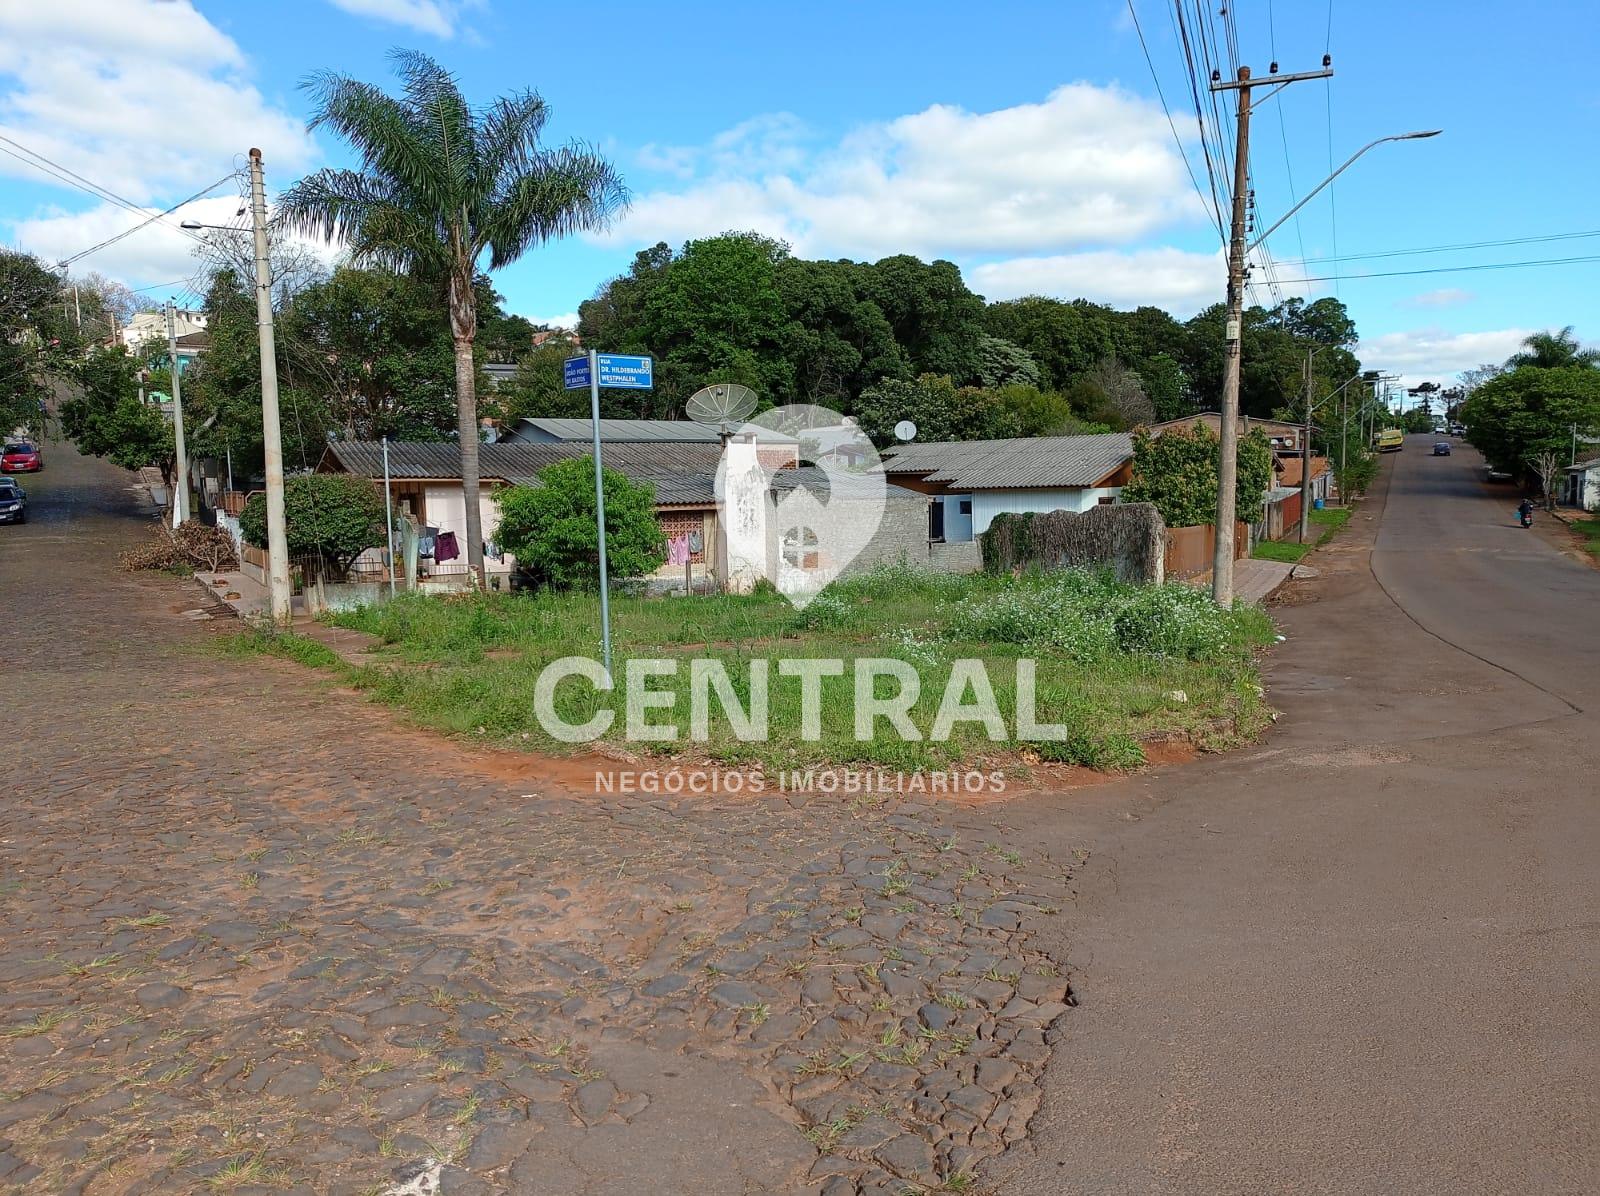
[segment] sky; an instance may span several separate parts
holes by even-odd
[[[327,69],[391,87],[390,48],[422,49],[452,69],[473,102],[531,87],[550,105],[549,142],[586,141],[615,161],[632,192],[631,208],[609,230],[539,247],[493,277],[513,313],[562,324],[642,247],[748,227],[785,239],[800,256],[873,260],[901,252],[956,261],[973,289],[993,300],[1035,293],[1166,308],[1181,318],[1223,297],[1225,273],[1206,164],[1171,2],[1114,0],[993,1],[977,8],[937,0],[745,4],[616,2],[583,10],[600,18],[591,32],[566,11],[514,0],[0,0],[0,241],[58,262],[137,225],[144,217],[70,183],[74,174],[150,215],[213,188],[175,213],[71,264],[126,281],[152,300],[197,301],[199,263],[175,220],[234,221],[240,205],[236,173],[249,146],[262,148],[271,193],[318,166],[350,164],[336,136],[306,131],[308,73]],[[1507,357],[1530,331],[1573,325],[1586,343],[1600,341],[1600,136],[1600,16],[1590,0],[1542,0],[1536,22],[1480,0],[1234,0],[1233,37],[1211,2],[1221,68],[1313,70],[1331,53],[1334,78],[1293,83],[1254,110],[1250,161],[1259,229],[1273,222],[1363,144],[1392,134],[1442,128],[1439,137],[1377,145],[1271,236],[1252,273],[1252,298],[1338,295],[1357,321],[1364,365],[1400,374],[1410,385]],[[1598,260],[1479,271],[1459,267],[1579,257]],[[18,156],[20,145],[71,173],[54,177]],[[1230,179],[1217,161],[1224,220]]]

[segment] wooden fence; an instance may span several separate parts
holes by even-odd
[[[1167,529],[1164,570],[1167,580],[1194,580],[1206,577],[1211,573],[1215,546],[1215,530],[1212,524]],[[1239,522],[1235,527],[1234,546],[1234,558],[1239,559],[1247,555],[1249,548],[1249,526]]]

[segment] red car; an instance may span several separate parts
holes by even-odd
[[[42,470],[43,466],[41,454],[35,446],[26,442],[10,442],[5,444],[0,454],[0,472],[10,473],[35,472]]]

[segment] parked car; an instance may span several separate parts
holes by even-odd
[[[0,523],[22,523],[26,521],[26,496],[21,486],[10,478],[0,478]]]
[[[24,441],[6,442],[0,453],[0,470],[7,473],[36,472],[43,469],[42,455],[34,444]]]
[[[1451,455],[1451,446],[1448,441],[1438,441],[1433,444],[1432,451],[1432,455],[1439,456],[1446,456]]]
[[[1465,436],[1466,430],[1464,424],[1459,423],[1455,423],[1450,426],[1450,434],[1457,437],[1461,437]]]

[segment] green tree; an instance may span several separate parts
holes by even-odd
[[[567,390],[564,381],[564,362],[577,351],[565,340],[552,340],[522,356],[512,378],[500,384],[498,396],[506,421],[513,422],[526,418],[588,418],[590,414],[590,397],[587,389]],[[629,403],[628,392],[602,390],[601,395],[602,419],[633,414],[634,408],[614,409]]]
[[[1523,341],[1523,348],[1506,361],[1506,369],[1514,369],[1524,366],[1544,368],[1560,368],[1569,366],[1600,367],[1600,350],[1581,348],[1571,325],[1558,331],[1533,333]]]
[[[1473,390],[1462,406],[1461,415],[1471,441],[1495,467],[1516,475],[1526,476],[1530,461],[1545,451],[1556,451],[1564,460],[1570,456],[1574,428],[1580,436],[1600,434],[1600,370],[1583,364],[1551,368],[1526,365],[1508,370]]]
[[[914,380],[887,379],[864,391],[857,402],[855,414],[864,433],[881,447],[894,441],[894,426],[901,420],[911,420],[917,425],[917,439],[922,442],[994,439],[1020,435],[1019,415],[996,392],[973,387],[957,387],[948,376],[925,374]]]
[[[284,491],[286,536],[290,555],[317,559],[312,569],[341,574],[361,552],[386,542],[384,502],[381,490],[366,478],[347,474],[315,473],[290,476],[285,482]],[[241,534],[249,544],[265,548],[267,535],[265,496],[260,490],[250,495],[240,515]]]
[[[1069,399],[1060,392],[1039,390],[1032,386],[1014,384],[998,388],[996,394],[1001,404],[1011,413],[1016,425],[1015,435],[1031,437],[1101,434],[1115,430],[1110,424],[1093,422],[1084,419],[1074,409]]]
[[[1041,373],[1038,365],[1027,351],[1009,341],[986,334],[979,338],[978,376],[982,385],[990,388],[1016,384],[1038,387]]]
[[[1039,296],[1033,296],[990,304],[983,315],[988,333],[1022,347],[1041,368],[1040,384],[1047,389],[1064,389],[1077,377],[1091,370],[1097,361],[1115,350],[1110,327],[1103,309],[1088,303],[1075,303]]]
[[[410,50],[391,53],[404,87],[399,99],[358,80],[325,71],[308,82],[317,102],[310,128],[328,126],[348,141],[360,159],[360,170],[326,168],[300,181],[279,199],[280,218],[292,229],[345,239],[357,261],[373,262],[443,280],[454,350],[457,412],[469,566],[482,584],[483,564],[479,503],[479,442],[474,345],[478,324],[477,264],[487,253],[491,271],[512,263],[532,247],[573,232],[604,227],[627,198],[618,174],[607,160],[580,143],[552,149],[539,142],[549,115],[544,101],[533,91],[518,92],[478,109],[468,104],[452,75],[430,57]]]
[[[599,567],[593,457],[581,457],[555,463],[541,471],[539,485],[506,487],[495,495],[502,515],[497,534],[499,543],[542,582],[561,589],[597,587]],[[666,542],[655,515],[654,487],[633,482],[619,472],[602,468],[608,569],[613,578],[641,577],[656,571],[666,560]]]
[[[60,417],[63,432],[82,453],[102,457],[123,468],[132,470],[155,465],[168,483],[172,483],[175,452],[172,425],[157,406],[139,400],[137,375],[140,363],[121,347],[95,350],[72,364],[69,375],[75,392],[61,404]]]
[[[882,312],[913,371],[950,376],[958,385],[978,382],[979,345],[984,329],[984,301],[968,289],[957,266],[944,259],[926,263],[910,255],[897,255],[863,268],[861,294]]]
[[[1217,436],[1203,425],[1192,428],[1171,428],[1156,436],[1144,430],[1134,433],[1133,477],[1120,495],[1122,502],[1151,502],[1157,506],[1169,528],[1214,523],[1217,503],[1220,444]],[[1272,449],[1269,441],[1258,428],[1239,440],[1236,497],[1239,518],[1254,522],[1272,479]]]
[[[49,377],[71,365],[78,345],[75,329],[65,318],[60,279],[32,255],[0,248],[0,435],[20,425],[37,430],[49,391]]]

